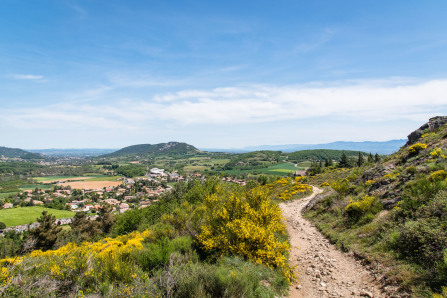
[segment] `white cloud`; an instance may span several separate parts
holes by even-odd
[[[68,129],[77,129],[90,126],[105,129],[110,128],[128,130],[147,129],[155,126],[160,128],[190,125],[219,126],[224,130],[226,125],[244,125],[266,123],[279,126],[279,122],[287,121],[300,122],[305,126],[307,120],[324,119],[339,119],[350,122],[354,125],[365,124],[372,126],[387,122],[410,121],[425,122],[431,116],[447,113],[447,79],[435,80],[415,83],[413,79],[406,82],[401,79],[391,80],[357,81],[353,82],[315,83],[305,85],[273,86],[259,85],[240,87],[228,87],[209,90],[185,90],[173,93],[156,95],[144,101],[129,98],[98,105],[92,102],[63,103],[45,107],[6,111],[0,118],[7,126],[23,129],[53,129],[58,126]],[[111,91],[110,91],[103,95],[107,97]]]
[[[47,80],[41,75],[23,74],[13,74],[9,75],[10,78],[18,80],[30,80],[38,82],[44,82]]]
[[[161,119],[178,121],[186,124],[191,123],[203,124],[210,123],[222,124],[229,123],[240,123],[263,122],[331,116],[346,117],[353,120],[372,121],[381,121],[399,119],[416,120],[438,111],[440,112],[447,107],[447,80],[435,80],[426,82],[405,84],[398,80],[398,84],[392,84],[388,81],[382,84],[378,81],[364,81],[351,83],[344,85],[339,84],[312,86],[259,86],[224,88],[219,88],[212,90],[188,90],[156,97],[157,101],[163,104],[142,103],[142,110],[148,109],[157,110],[156,115]]]

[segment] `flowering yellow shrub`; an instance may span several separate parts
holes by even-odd
[[[279,179],[272,183],[266,185],[267,189],[271,191],[273,195],[279,199],[284,201],[291,200],[298,195],[304,195],[312,191],[312,187],[310,185],[300,182],[306,179],[306,177],[295,177],[293,180],[289,177]]]
[[[290,248],[288,241],[279,241],[275,234],[280,233],[285,233],[285,228],[281,221],[281,212],[278,206],[270,203],[268,188],[258,187],[242,193],[216,194],[207,197],[199,209],[203,217],[203,223],[200,233],[197,237],[198,243],[205,251],[221,255],[230,254],[240,255],[259,264],[263,264],[270,267],[279,268],[290,282],[294,277],[293,273],[285,255]]]
[[[396,180],[397,177],[400,176],[400,173],[389,173],[385,175],[384,174],[383,179],[385,179]]]
[[[57,280],[76,280],[83,276],[87,279],[101,278],[104,280],[114,280],[129,281],[132,276],[132,266],[129,266],[129,258],[131,253],[143,248],[143,242],[150,237],[150,232],[146,231],[141,233],[135,232],[115,238],[106,238],[98,242],[89,243],[85,242],[80,245],[70,243],[56,250],[49,250],[44,252],[40,250],[36,250],[32,252],[27,256],[22,258],[0,260],[1,271],[0,280],[3,286],[9,282],[11,275],[7,268],[14,265],[18,271],[29,267],[33,268],[33,275],[41,274]]]
[[[333,181],[330,185],[339,195],[343,196],[347,194],[349,190],[349,183],[347,179],[343,179],[341,180]]]
[[[446,159],[447,157],[443,152],[441,148],[438,148],[434,150],[430,153],[431,156],[435,158],[440,157],[444,159]]]
[[[439,170],[430,174],[430,177],[429,175],[428,180],[434,182],[443,180],[447,178],[447,172],[444,170]]]
[[[380,202],[378,205],[378,200],[376,197],[370,196],[365,196],[359,199],[360,200],[354,201],[350,200],[350,204],[349,204],[345,207],[344,211],[348,216],[349,218],[354,219],[358,219],[363,215],[369,212],[375,213],[380,207]]]
[[[416,154],[420,152],[418,151],[420,151],[427,148],[427,145],[422,143],[417,143],[409,147],[409,149],[408,149],[410,154]]]
[[[324,182],[319,186],[324,187],[330,186],[328,182]]]
[[[435,135],[435,133],[433,132],[429,132],[431,133],[426,133],[421,136],[421,138],[424,138]]]
[[[365,186],[367,186],[368,187],[376,182],[375,180],[368,180],[365,182]]]

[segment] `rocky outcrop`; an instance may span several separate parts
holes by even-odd
[[[406,144],[406,146],[412,145],[412,144],[416,143],[420,139],[423,134],[425,130],[429,129],[430,131],[434,131],[438,130],[441,126],[447,124],[447,116],[435,116],[437,117],[430,118],[428,123],[426,123],[423,125],[418,129],[414,131],[409,135],[408,136],[408,140]]]

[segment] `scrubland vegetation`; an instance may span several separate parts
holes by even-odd
[[[95,222],[81,217],[83,213],[78,213],[69,231],[49,226],[58,239],[50,239],[30,252],[24,247],[33,239],[40,237],[48,240],[42,229],[20,236],[25,238],[20,249],[8,251],[0,262],[1,270],[0,283],[3,296],[78,296],[96,294],[111,296],[125,295],[139,297],[155,296],[203,297],[217,297],[252,296],[274,297],[285,293],[289,284],[294,278],[293,271],[287,260],[289,246],[277,201],[295,198],[309,194],[312,189],[301,179],[284,178],[272,183],[250,183],[245,187],[224,182],[216,178],[209,178],[203,182],[195,181],[178,183],[171,192],[165,194],[158,202],[146,208],[131,210],[115,217],[105,210]],[[13,235],[4,239],[15,239]],[[51,222],[47,215],[46,223]]]
[[[314,201],[306,215],[334,243],[343,250],[351,251],[373,269],[386,287],[393,287],[402,295],[417,297],[431,296],[434,292],[446,298],[447,274],[447,163],[446,155],[447,150],[447,125],[433,131],[428,128],[415,143],[405,147],[377,164],[366,163],[351,169],[329,169],[309,179],[311,184],[324,186],[325,192]]]

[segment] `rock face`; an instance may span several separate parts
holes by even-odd
[[[430,118],[428,123],[427,123],[423,125],[418,129],[414,131],[409,135],[408,136],[408,142],[407,140],[406,146],[412,145],[413,144],[417,142],[421,137],[425,129],[430,129],[430,131],[435,131],[440,127],[445,124],[447,124],[447,116],[435,116],[437,117]]]

